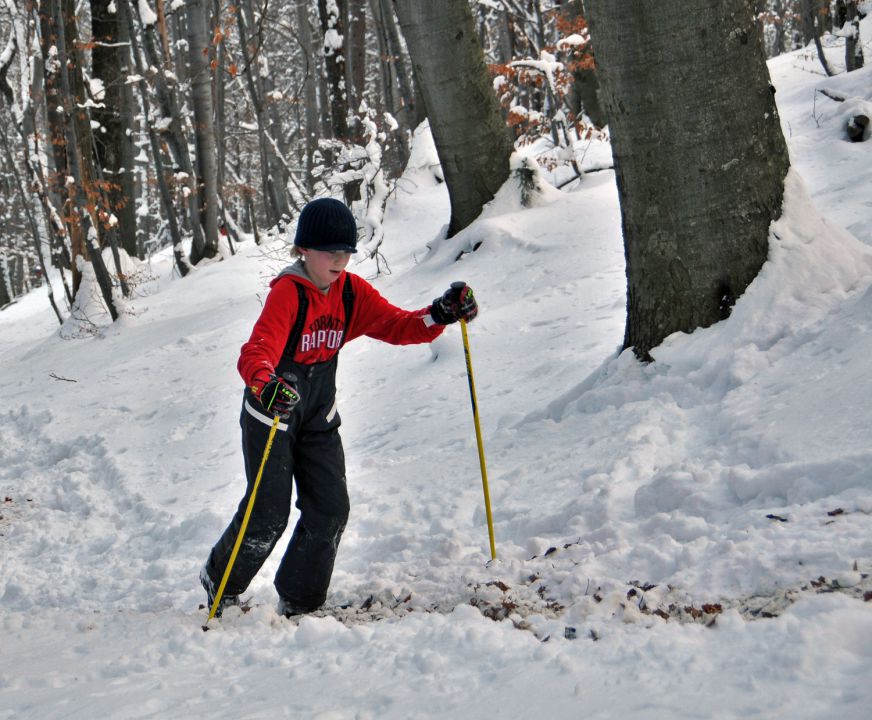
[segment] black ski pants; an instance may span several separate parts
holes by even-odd
[[[336,357],[330,361],[315,365],[292,364],[284,369],[295,374],[301,399],[289,419],[281,422],[262,476],[247,529],[225,589],[225,595],[238,595],[244,592],[274,548],[287,526],[290,515],[293,483],[297,488],[296,506],[301,513],[274,580],[279,596],[301,611],[312,611],[325,602],[338,547],[349,513],[349,502],[346,485],[344,454],[338,430],[341,421],[336,410],[335,391]],[[219,585],[236,541],[267,442],[272,422],[250,391],[246,389],[240,420],[247,489],[230,524],[210,553],[205,569],[215,588]]]

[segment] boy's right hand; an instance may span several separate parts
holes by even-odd
[[[469,322],[477,316],[478,308],[472,289],[464,282],[458,281],[452,283],[448,290],[440,297],[435,299],[429,308],[431,316],[436,323],[446,325],[462,320]]]
[[[290,417],[292,410],[300,401],[299,393],[292,383],[296,378],[289,375],[287,379],[271,373],[267,378],[256,378],[251,385],[251,389],[265,410],[272,415],[277,415],[284,420]]]

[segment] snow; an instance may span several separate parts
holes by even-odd
[[[138,0],[138,10],[140,19],[143,25],[153,25],[157,23],[158,18],[154,11],[151,8],[147,0]]]
[[[392,347],[362,338],[343,349],[338,384],[353,513],[340,549],[329,602],[352,609],[293,623],[275,615],[272,579],[280,554],[272,556],[247,592],[251,611],[229,610],[205,632],[198,569],[234,510],[244,487],[238,425],[241,386],[234,366],[274,273],[287,261],[282,237],[266,248],[240,242],[237,256],[200,266],[183,281],[173,275],[171,250],[126,268],[134,290],[117,324],[107,322],[91,273],[89,299],[59,332],[42,287],[0,312],[0,718],[378,718],[616,718],[867,718],[872,694],[868,671],[872,657],[872,555],[872,381],[867,366],[872,350],[872,143],[849,143],[844,134],[846,108],[814,91],[823,88],[869,104],[872,68],[825,80],[803,50],[770,62],[792,161],[782,218],[772,226],[770,259],[725,323],[666,339],[648,367],[618,349],[623,336],[625,279],[617,195],[612,172],[590,173],[569,192],[539,184],[525,208],[512,178],[476,222],[452,240],[443,239],[449,204],[426,127],[416,132],[413,159],[385,213],[382,251],[392,270],[372,282],[400,306],[422,307],[457,278],[474,286],[482,311],[469,330],[499,559],[491,561],[460,332],[453,326],[431,346]],[[377,265],[365,260],[350,269],[371,278]],[[591,157],[607,151],[596,138]]]

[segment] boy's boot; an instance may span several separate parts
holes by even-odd
[[[199,574],[200,581],[207,594],[207,610],[211,610],[217,590],[208,573],[204,565]],[[223,594],[215,613],[215,617],[221,617],[223,610],[228,607],[240,605],[239,595],[231,595]]]
[[[290,601],[284,598],[280,597],[278,602],[277,613],[287,618],[307,614],[311,610],[301,608],[295,605]]]

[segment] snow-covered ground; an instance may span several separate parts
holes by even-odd
[[[845,114],[872,103],[872,67],[827,80],[808,51],[775,58],[770,65],[792,158],[784,217],[773,227],[770,260],[726,323],[666,341],[648,367],[617,351],[623,335],[625,278],[614,175],[597,171],[567,193],[547,190],[525,211],[507,187],[474,225],[450,241],[438,240],[448,218],[447,195],[425,168],[431,158],[423,145],[387,211],[384,254],[391,270],[373,283],[400,306],[421,308],[457,278],[473,285],[483,311],[469,329],[499,555],[491,562],[460,330],[452,327],[434,345],[397,348],[362,339],[343,349],[339,382],[352,514],[340,551],[329,603],[347,609],[294,624],[274,614],[273,556],[249,589],[250,612],[231,609],[204,634],[198,571],[245,487],[237,425],[241,388],[235,365],[273,273],[284,263],[280,241],[201,268],[184,281],[172,277],[169,253],[139,269],[135,295],[117,325],[101,328],[71,322],[60,336],[42,289],[0,314],[0,718],[298,718],[339,719],[462,718],[869,718],[872,705],[872,374],[872,142],[847,143]],[[814,92],[822,87],[862,101],[838,103]],[[601,166],[605,146],[590,149],[585,161]],[[377,266],[369,261],[350,269],[372,278]]]

